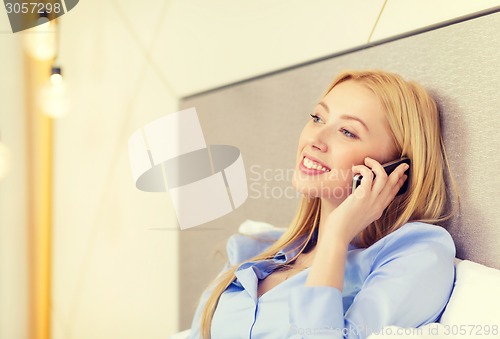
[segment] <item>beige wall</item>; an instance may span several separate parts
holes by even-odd
[[[24,80],[22,51],[19,37],[9,32],[10,28],[6,14],[0,10],[0,140],[10,148],[11,160],[11,168],[7,176],[0,180],[0,339],[26,339],[28,334],[27,328],[28,324],[27,314],[28,306],[27,292],[28,282],[26,235],[27,216],[26,183],[26,144],[24,100]]]
[[[297,0],[271,2],[262,0],[242,3],[227,0],[216,3],[180,0],[143,2],[127,0],[86,0],[62,18],[61,60],[69,87],[72,107],[69,115],[55,123],[54,165],[55,169],[54,194],[53,339],[162,338],[178,330],[177,268],[178,256],[178,231],[165,229],[178,227],[168,195],[139,192],[134,188],[128,162],[127,139],[132,132],[151,120],[177,110],[180,97],[328,55],[367,43],[499,5],[500,1],[440,0],[373,0],[319,0],[314,5]],[[15,169],[0,185],[0,339],[25,339],[25,265],[24,202],[23,114],[22,90],[20,46],[9,33],[5,13],[0,13],[1,30],[0,79],[0,127],[2,138],[13,149]]]

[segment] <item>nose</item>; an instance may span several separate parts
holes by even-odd
[[[315,149],[319,151],[324,152],[328,151],[328,145],[327,141],[329,136],[329,132],[328,128],[325,127],[327,126],[323,126],[319,128],[311,135],[310,143],[313,149]]]

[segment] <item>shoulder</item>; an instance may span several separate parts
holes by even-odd
[[[437,320],[446,305],[453,289],[455,277],[454,257],[455,249],[452,238],[445,229],[439,226],[418,222],[412,222],[404,225],[366,249],[371,264],[362,267],[364,280],[361,289],[353,302],[350,312],[363,314],[372,307],[378,308],[378,312],[371,312],[370,315],[379,314],[384,317],[386,322],[403,327],[416,327]]]
[[[410,222],[383,238],[373,245],[377,252],[377,261],[381,264],[385,262],[399,258],[407,257],[420,263],[436,264],[437,263],[447,265],[451,263],[453,265],[456,252],[455,245],[451,236],[443,227],[421,222]]]
[[[285,229],[275,227],[266,223],[247,220],[240,226],[239,233],[234,234],[229,237],[226,245],[226,249],[229,263],[231,265],[236,265],[261,253],[271,246],[274,242],[278,240],[285,231]]]
[[[437,245],[442,248],[455,249],[453,239],[446,229],[440,226],[421,222],[409,222],[400,227],[399,229],[391,233],[382,239],[384,246],[396,246],[404,244],[409,245],[411,244],[417,247],[422,246]]]

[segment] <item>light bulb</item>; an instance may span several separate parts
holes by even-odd
[[[63,79],[62,75],[60,74],[52,74],[50,77],[50,82],[54,85],[58,85],[62,83]]]
[[[54,118],[59,118],[67,114],[69,107],[69,101],[65,83],[64,82],[60,67],[52,67],[52,71],[49,80],[40,90],[38,101],[41,109],[43,113]]]
[[[28,30],[23,33],[24,47],[29,55],[39,60],[49,60],[54,58],[56,54],[56,25],[53,19],[51,21],[45,16],[40,16],[37,21],[38,25]]]
[[[8,173],[10,169],[11,163],[10,155],[10,151],[9,149],[4,143],[0,142],[0,180],[4,178]]]

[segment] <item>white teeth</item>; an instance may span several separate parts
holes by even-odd
[[[325,172],[329,172],[330,170],[315,162],[305,157],[304,158],[303,163],[306,168],[320,170]]]

